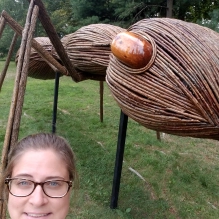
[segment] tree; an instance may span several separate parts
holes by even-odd
[[[45,1],[44,3],[48,13],[49,13],[50,17],[55,28],[60,37],[61,37],[69,33],[70,30],[69,30],[73,24],[72,15],[72,8],[70,0],[61,0],[63,1],[55,0],[48,0],[50,1]]]
[[[129,1],[125,0],[121,1],[117,0],[118,1],[114,1],[115,15],[116,20],[118,23],[122,23],[123,27],[127,27],[136,22],[142,19],[153,17],[165,17],[166,15],[166,0],[147,0],[143,1],[139,0],[133,1]]]
[[[70,0],[65,0],[61,1],[57,0],[46,0],[48,1],[44,1],[45,6],[57,31],[61,37],[66,34],[69,33],[68,28],[68,23],[71,19],[72,12],[71,9]],[[28,9],[29,5],[29,4],[27,0],[2,0],[4,1],[0,1],[0,13],[3,9],[4,10],[17,22],[21,25],[24,26]],[[12,38],[14,34],[14,31],[6,25],[6,27],[0,40],[0,52],[6,55],[10,46]],[[45,32],[39,20],[38,20],[36,25],[35,36],[35,37],[40,36],[46,36]],[[20,44],[20,38],[15,48],[16,52]]]
[[[167,8],[167,0],[91,0],[44,0],[43,2],[51,18],[52,22],[60,37],[73,32],[83,26],[95,23],[107,23],[127,28],[141,19],[153,17],[165,17]],[[219,32],[218,22],[219,24],[219,18],[218,14],[219,10],[219,1],[215,0],[173,0],[173,17],[179,19],[196,23],[207,26]],[[5,10],[19,23],[23,26],[24,25],[29,4],[27,0],[0,0],[0,10]],[[14,32],[8,27],[0,40],[0,52],[3,53],[8,50]],[[36,27],[35,36],[46,36],[45,32],[42,27],[40,22],[38,20]]]
[[[174,8],[174,16],[179,19],[192,22],[197,23],[201,25],[206,26],[214,30],[219,32],[219,25],[218,27],[219,22],[219,18],[218,14],[219,10],[219,1],[205,0],[192,0],[194,1],[187,0],[184,0],[180,1],[175,1]]]
[[[93,1],[87,0],[71,0],[72,10],[72,18],[75,22],[73,23],[74,25],[71,30],[73,32],[79,28],[86,25],[93,23],[111,23],[113,19],[113,15],[114,11],[112,3],[114,1],[110,0],[91,0]]]
[[[206,0],[192,0],[194,1],[189,0],[185,0],[179,1],[175,0],[174,5],[174,16],[179,19],[196,23],[198,20],[207,19],[211,19],[211,12],[216,9],[219,8],[219,3],[218,1]]]

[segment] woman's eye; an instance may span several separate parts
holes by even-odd
[[[21,180],[23,181],[18,181],[17,184],[19,186],[27,186],[31,185],[31,182],[26,180]]]
[[[47,184],[52,187],[55,187],[59,186],[59,182],[55,181],[51,181]]]

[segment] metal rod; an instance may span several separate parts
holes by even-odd
[[[114,175],[113,184],[111,198],[110,208],[114,209],[117,208],[118,204],[118,199],[120,186],[120,182],[122,169],[123,160],[125,145],[126,135],[128,120],[128,116],[123,113],[121,109],[120,120],[119,130],[118,137],[117,149],[116,158],[114,171]]]
[[[58,99],[59,85],[60,73],[58,72],[56,72],[55,82],[54,91],[54,96],[53,109],[53,113],[52,128],[52,133],[55,133],[56,131],[56,125],[57,115],[57,111]]]
[[[104,86],[104,82],[102,81],[99,82],[100,88],[100,121],[103,122],[103,98]]]

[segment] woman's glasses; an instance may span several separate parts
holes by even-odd
[[[72,185],[72,181],[58,180],[50,180],[43,182],[38,183],[31,180],[24,179],[20,178],[6,178],[5,180],[5,184],[7,184],[8,189],[11,195],[18,197],[25,197],[31,195],[34,191],[37,185],[41,186],[43,191],[48,197],[55,198],[61,198],[65,196],[68,192],[70,188]]]

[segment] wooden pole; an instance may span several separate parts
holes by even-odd
[[[25,47],[24,61],[23,62],[21,76],[19,84],[19,89],[17,101],[16,106],[15,115],[13,124],[13,128],[11,138],[11,145],[12,147],[17,143],[18,139],[19,130],[21,117],[22,113],[22,110],[24,99],[28,74],[29,62],[30,53],[31,49],[31,44],[36,24],[39,9],[37,5],[35,5],[33,9],[31,8],[30,7],[30,11],[33,11],[30,18],[31,22],[30,21],[30,25],[28,21],[26,22],[28,22],[26,26],[27,39]]]
[[[28,72],[27,73],[29,61],[29,55],[31,47],[31,42],[38,12],[38,7],[34,5],[34,0],[32,0],[28,12],[25,28],[23,33],[22,38],[21,46],[16,75],[15,84],[11,105],[6,132],[5,139],[2,152],[1,168],[0,172],[2,175],[7,163],[7,157],[11,146],[15,144],[17,140],[18,133],[13,133],[12,131],[15,126],[15,131],[20,131],[16,128],[20,123],[21,111],[23,104],[22,100],[24,99],[24,95],[26,84],[26,80]],[[6,203],[2,202],[0,209],[1,217],[2,219],[6,218]],[[3,199],[4,185],[0,185],[0,191],[1,199]],[[16,115],[15,113],[16,110]]]
[[[53,65],[52,70],[55,66],[55,70],[53,71],[57,71],[58,70],[61,74],[66,75],[68,74],[67,69],[63,66],[55,59],[51,56],[51,54],[42,47],[36,40],[32,39],[32,46],[38,53],[50,66]],[[3,18],[5,18],[5,19],[8,24],[17,34],[21,36],[22,34],[23,29],[21,25],[19,24],[12,18],[10,16],[7,12],[3,11],[2,14]]]
[[[158,140],[161,141],[161,136],[159,131],[156,131],[156,135]]]
[[[5,186],[3,183],[2,185],[3,181],[2,183],[0,179],[1,184],[0,182],[0,215],[2,219],[6,218],[5,202],[4,201],[3,193]],[[1,38],[5,25],[5,20],[3,16],[1,16],[0,21],[0,38]],[[0,173],[2,177],[3,171],[3,165],[1,161],[0,168]]]
[[[1,16],[0,19],[0,38],[1,38],[3,31],[5,27],[5,20],[3,16]]]
[[[22,69],[22,66],[24,62],[24,57],[26,45],[28,31],[27,33],[27,27],[25,27],[24,31],[23,31],[21,44],[19,52],[19,56],[18,60],[16,73],[15,84],[13,92],[12,100],[10,110],[6,132],[4,143],[4,148],[8,148],[10,144],[12,131],[14,119],[14,117],[17,101],[18,94],[19,90],[19,86]],[[26,21],[26,25],[28,24],[27,22],[30,18],[30,12],[29,12],[31,7],[29,7],[28,13]]]
[[[17,99],[18,88],[19,84],[20,76],[21,65],[18,65],[17,68],[15,82],[14,87],[11,104],[8,120],[5,136],[4,141],[2,152],[0,171],[1,175],[2,175],[6,167],[7,163],[7,158],[10,148],[10,142],[12,129],[13,125],[14,115]],[[5,203],[1,203],[3,204],[0,207],[0,212],[2,216],[2,218],[6,218],[2,215],[5,215]],[[1,197],[3,200],[3,197],[4,185],[0,185],[0,191]],[[19,57],[23,57],[22,55]],[[22,50],[19,51],[22,52]]]
[[[39,18],[45,30],[53,45],[55,49],[67,70],[68,70],[69,74],[75,82],[78,82],[82,80],[80,73],[76,71],[76,70],[68,57],[64,48],[55,29],[47,12],[41,0],[35,0],[35,4],[39,7]],[[31,1],[29,0],[28,0],[29,2]]]
[[[11,59],[15,44],[16,44],[17,37],[18,37],[17,33],[15,33],[12,40],[9,50],[6,60],[4,68],[1,73],[0,78],[0,92],[4,81],[4,79],[6,75],[7,70]]]

